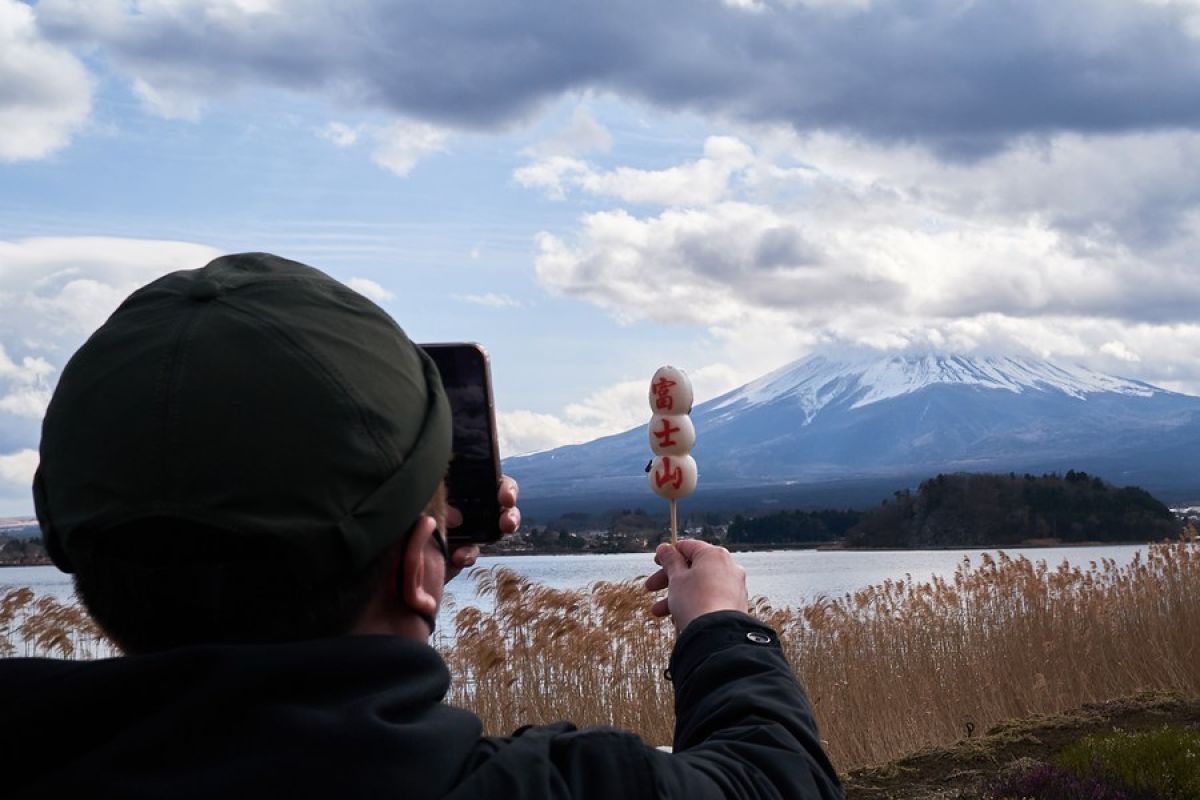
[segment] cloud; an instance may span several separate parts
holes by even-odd
[[[517,300],[506,294],[489,292],[481,294],[466,294],[454,295],[454,298],[463,302],[493,308],[519,308],[522,304]]]
[[[481,4],[464,0],[414,4],[367,0],[336,4],[297,0],[279,14],[272,3],[40,0],[36,10],[43,29],[65,42],[98,47],[112,67],[164,96],[206,99],[256,87],[325,95],[332,100],[458,129],[491,129],[525,120],[567,93],[600,92],[658,107],[744,121],[785,123],[800,131],[835,131],[885,142],[922,142],[943,153],[969,158],[1000,149],[1022,136],[1194,128],[1200,120],[1200,59],[1196,59],[1196,9],[1194,3],[1121,0],[1013,0],[1004,3],[943,0],[848,2],[627,0],[582,5],[543,0]]]
[[[372,300],[379,303],[391,300],[395,298],[395,294],[374,281],[369,279],[359,277],[355,277],[350,279],[347,283],[349,287]]]
[[[49,404],[50,398],[50,391],[44,388],[26,387],[19,387],[0,397],[0,411],[9,413],[21,417],[40,420]]]
[[[558,156],[573,156],[595,151],[606,152],[611,149],[613,140],[609,131],[595,119],[590,110],[585,105],[577,105],[574,110],[570,121],[566,127],[550,138],[535,145],[530,149],[529,153],[542,159]]]
[[[360,135],[361,127],[352,127],[342,122],[332,121],[317,132],[319,137],[332,142],[339,147],[348,147],[357,143]]]
[[[497,429],[500,453],[504,458],[552,449],[559,446],[589,441],[610,431],[602,427],[573,425],[557,415],[523,410],[516,410],[497,414]]]
[[[537,188],[543,190],[546,195],[554,199],[561,200],[566,199],[566,188],[569,183],[577,183],[582,176],[589,174],[590,168],[585,162],[566,156],[550,156],[539,159],[516,170],[513,175],[515,182],[526,188]]]
[[[1196,341],[1200,286],[1194,262],[1200,235],[1200,135],[1186,132],[1083,137],[1073,134],[1028,141],[972,162],[940,161],[921,148],[769,129],[746,132],[757,144],[741,143],[743,170],[727,171],[724,187],[716,192],[694,172],[695,193],[680,185],[678,204],[641,214],[619,207],[584,214],[573,236],[543,233],[537,237],[536,275],[546,289],[598,305],[623,322],[642,320],[703,328],[728,347],[722,359],[732,364],[768,351],[778,365],[815,347],[847,343],[885,349],[1015,350],[1088,363],[1096,367],[1200,393],[1200,359],[1178,343]],[[572,180],[578,191],[633,202],[601,181]]]
[[[832,250],[836,243],[813,230],[805,220],[763,205],[727,202],[702,209],[669,209],[655,216],[639,218],[623,210],[597,212],[584,217],[578,240],[573,246],[548,233],[539,234],[536,273],[540,282],[549,289],[585,299],[609,309],[622,319],[707,325],[733,322],[760,307],[779,307],[827,320],[849,305],[874,305],[902,298],[908,289],[884,266],[837,256]]]
[[[42,158],[63,148],[88,119],[91,108],[92,80],[83,64],[65,48],[46,41],[38,27],[32,7],[15,0],[0,0],[0,95],[0,162]]]
[[[26,495],[30,492],[33,481],[33,477],[40,459],[37,451],[33,449],[24,449],[11,454],[0,454],[0,498],[9,493],[5,489],[14,489]]]
[[[205,105],[201,98],[188,92],[156,87],[140,77],[134,79],[132,86],[133,92],[140,100],[144,109],[152,115],[171,120],[199,121]]]
[[[217,249],[194,243],[105,237],[44,237],[0,242],[0,344],[7,344],[11,351],[27,350],[62,357],[69,346],[78,344],[105,319],[130,292],[155,277],[179,269],[199,267],[221,254]]]
[[[591,393],[578,402],[570,404],[557,413],[542,413],[520,410],[499,413],[497,422],[501,453],[505,457],[539,451],[567,444],[579,443],[631,428],[646,421],[649,415],[646,398],[647,381],[626,380]]]
[[[420,159],[432,154],[445,151],[449,135],[448,131],[426,123],[410,121],[401,121],[373,131],[375,146],[371,156],[373,161],[398,176],[406,176]]]
[[[15,363],[9,356],[2,343],[0,345],[0,378],[11,379],[17,379],[32,384],[42,383],[53,371],[53,367],[43,359],[26,356],[20,364]]]
[[[703,157],[695,161],[660,170],[646,170],[623,167],[607,171],[598,170],[582,161],[564,156],[549,156],[517,169],[513,174],[517,183],[527,188],[539,188],[555,199],[565,199],[568,186],[591,194],[617,198],[631,203],[666,205],[704,205],[723,199],[730,191],[732,178],[749,170],[754,164],[753,153],[742,141],[731,137],[710,137],[705,141]]]
[[[1165,7],[1178,14],[1183,23],[1183,28],[1194,38],[1200,39],[1200,3],[1196,0],[1141,0],[1150,5]]]
[[[420,160],[430,155],[445,151],[451,134],[448,130],[418,121],[400,120],[385,125],[365,123],[352,126],[340,121],[331,122],[316,132],[318,137],[331,142],[338,148],[348,148],[367,141],[371,147],[371,158],[374,163],[400,177],[406,177]]]
[[[721,0],[726,6],[750,12],[755,12],[764,11],[767,7],[766,3],[761,0]]]
[[[1135,363],[1142,359],[1137,353],[1132,351],[1124,342],[1117,340],[1112,340],[1101,345],[1099,349],[1101,353],[1107,355],[1124,362]]]
[[[44,359],[39,357],[25,356],[19,364],[11,359],[2,343],[0,343],[0,412],[6,412],[13,415],[38,420],[42,417],[49,402],[49,378],[55,371],[54,367]]]
[[[500,453],[503,458],[551,449],[564,445],[584,442],[637,425],[637,415],[630,412],[644,404],[640,398],[645,390],[638,381],[625,381],[590,394],[581,401],[570,405],[556,413],[540,412],[522,409],[497,411],[497,427]]]

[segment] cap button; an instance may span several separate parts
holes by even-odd
[[[201,279],[196,281],[188,288],[186,293],[189,298],[198,301],[208,301],[214,299],[222,293],[222,287],[214,281],[206,279]]]

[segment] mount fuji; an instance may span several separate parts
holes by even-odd
[[[918,354],[875,357],[815,355],[790,364],[692,409],[698,439],[693,453],[700,467],[700,487],[688,503],[695,509],[780,503],[834,505],[870,503],[940,472],[1035,472],[1084,470],[1117,484],[1138,484],[1170,501],[1200,500],[1200,398],[1079,367],[1026,358]],[[619,434],[505,461],[505,469],[522,484],[522,506],[544,512],[656,502],[642,473],[651,453],[645,426]]]

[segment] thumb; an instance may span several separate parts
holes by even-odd
[[[708,543],[698,539],[681,539],[678,543],[675,549],[678,555],[690,565],[701,552],[714,548],[714,546]]]
[[[666,572],[669,578],[680,571],[688,568],[688,562],[675,546],[665,543],[658,546],[656,550],[656,562],[660,564]]]

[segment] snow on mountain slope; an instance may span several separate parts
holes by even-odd
[[[694,454],[700,466],[700,495],[719,505],[722,491],[766,497],[784,487],[818,487],[842,481],[880,481],[906,486],[942,471],[1042,472],[1081,469],[1117,482],[1173,492],[1188,500],[1200,495],[1200,474],[1192,466],[1200,449],[1200,397],[1174,393],[1145,383],[1030,358],[970,357],[939,354],[856,356],[822,354],[799,360],[729,393],[697,405],[691,413],[698,436]],[[649,451],[645,425],[591,442],[506,460],[505,468],[523,484],[523,498],[561,497],[563,508],[587,494],[600,504],[648,494],[644,470]]]
[[[1028,391],[1056,391],[1081,400],[1094,393],[1115,393],[1146,398],[1166,391],[1144,383],[1102,374],[1081,366],[1063,366],[1044,361],[1007,357],[976,358],[961,356],[924,354],[883,357],[833,357],[817,355],[789,364],[713,401],[711,410],[761,404],[786,398],[799,405],[809,419],[827,405],[849,401],[849,408],[859,408],[935,385],[947,384],[968,385],[1017,393]]]

